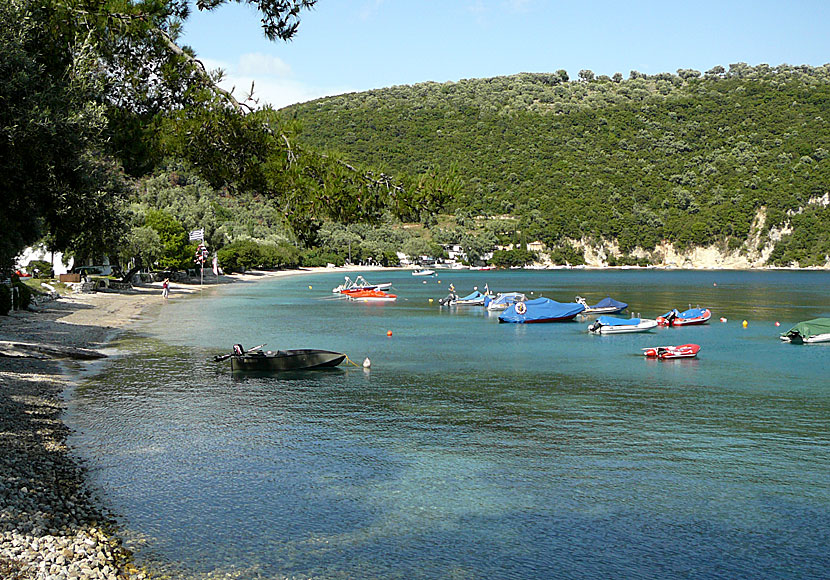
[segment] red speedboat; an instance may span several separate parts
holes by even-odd
[[[711,311],[707,308],[691,308],[683,312],[679,312],[676,308],[657,318],[658,324],[662,326],[679,326],[705,324],[711,317]]]
[[[644,356],[651,358],[665,359],[688,358],[696,357],[701,347],[696,344],[686,344],[677,346],[664,346],[644,348],[643,351]]]
[[[378,290],[361,290],[359,291],[351,291],[346,294],[350,300],[354,301],[373,302],[389,302],[397,300],[397,295]]]

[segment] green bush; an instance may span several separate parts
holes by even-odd
[[[325,250],[320,248],[313,248],[303,253],[301,259],[301,265],[308,267],[323,267],[330,263],[340,266],[344,265],[345,261],[345,258],[329,250]]]
[[[34,278],[50,279],[54,277],[53,267],[50,263],[42,260],[33,260],[28,263],[27,270]]]
[[[0,315],[7,315],[12,307],[12,300],[10,288],[4,284],[0,284]]]
[[[258,244],[251,240],[239,240],[227,246],[217,252],[217,256],[219,263],[224,271],[228,273],[237,272],[241,273],[261,265],[263,261],[262,253]]]
[[[17,309],[26,309],[30,305],[32,296],[32,291],[27,285],[19,280],[13,283],[14,288],[18,289],[17,296]]]

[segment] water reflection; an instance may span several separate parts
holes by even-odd
[[[90,453],[95,477],[125,524],[144,540],[135,544],[142,559],[182,577],[215,571],[239,573],[239,577],[485,577],[528,578],[621,576],[648,577],[685,575],[743,577],[819,577],[830,561],[821,548],[830,525],[829,397],[824,380],[830,349],[798,349],[777,343],[775,326],[757,314],[746,330],[733,323],[662,331],[643,336],[593,337],[584,332],[584,324],[506,326],[474,314],[442,312],[428,305],[429,289],[417,286],[402,309],[349,311],[347,304],[327,302],[300,324],[286,323],[276,341],[287,347],[321,347],[349,352],[354,361],[371,354],[372,372],[350,367],[291,376],[233,376],[227,364],[208,362],[237,331],[231,318],[215,344],[210,329],[235,298],[201,303],[198,315],[186,305],[178,314],[205,343],[184,347],[161,331],[162,342],[139,336],[126,346],[136,354],[118,360],[78,391],[71,412],[80,428],[79,444]],[[666,305],[697,295],[735,319],[747,287],[736,274],[718,275],[718,289],[689,286],[686,276],[653,299]],[[679,340],[705,345],[697,360],[651,361],[639,355],[641,346]],[[268,294],[259,284],[244,291],[266,293],[269,310],[303,303],[289,292],[298,282],[282,282]],[[757,287],[771,312],[781,313],[786,284]],[[593,277],[556,279],[556,292],[586,295]],[[603,278],[602,289],[644,300],[623,275]],[[822,291],[816,287],[798,308],[820,310]],[[505,278],[504,288],[521,289],[520,280]],[[263,336],[241,336],[241,341],[256,344]]]

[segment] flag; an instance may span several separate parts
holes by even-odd
[[[213,265],[213,272],[217,277],[218,275],[218,259],[216,253],[213,258],[212,267]]]
[[[189,239],[190,241],[199,240],[204,240],[204,228],[194,230],[189,233]]]

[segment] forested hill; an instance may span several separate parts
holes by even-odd
[[[564,239],[617,240],[623,252],[668,241],[681,248],[721,241],[732,250],[766,243],[771,231],[775,240],[784,232],[769,261],[776,263],[825,264],[830,254],[830,211],[826,196],[830,188],[830,66],[750,66],[742,63],[704,72],[686,70],[649,76],[632,71],[629,78],[598,76],[585,70],[573,81],[565,71],[396,87],[317,100],[280,110],[280,118],[300,120],[303,143],[388,172],[416,175],[429,171],[458,174],[463,187],[447,208],[459,214],[516,216],[525,240],[539,239],[553,247]],[[754,220],[761,236],[750,236]]]

